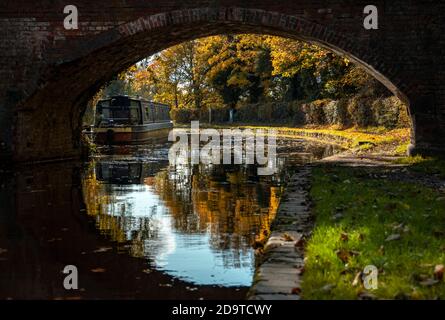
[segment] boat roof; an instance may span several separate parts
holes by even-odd
[[[114,99],[124,99],[140,101],[148,103],[150,103],[165,106],[169,107],[169,105],[162,103],[144,99],[139,97],[135,97],[126,95],[113,95],[115,96],[110,96],[104,99],[100,99],[99,102],[102,101],[106,101]]]

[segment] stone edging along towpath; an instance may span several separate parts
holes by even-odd
[[[264,253],[259,264],[257,266],[254,278],[254,282],[248,294],[248,299],[253,300],[299,300],[301,291],[301,277],[303,272],[304,262],[304,249],[305,239],[309,236],[313,226],[313,221],[310,207],[309,194],[311,165],[304,165],[290,179],[282,196],[276,217],[271,227],[271,235],[264,248]]]

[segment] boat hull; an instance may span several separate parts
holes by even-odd
[[[95,143],[102,145],[133,145],[149,143],[154,143],[167,138],[170,130],[173,128],[172,122],[164,122],[162,123],[153,123],[128,127],[115,127],[95,128],[93,134]]]

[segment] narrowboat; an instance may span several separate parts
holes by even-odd
[[[97,144],[110,145],[118,145],[141,144],[156,141],[156,138],[167,137],[169,131],[173,126],[169,113],[170,109],[168,105],[126,96],[114,96],[110,98],[101,100],[96,104],[95,123],[92,131],[94,139]]]

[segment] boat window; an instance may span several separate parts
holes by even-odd
[[[140,119],[139,118],[139,109],[135,108],[131,108],[130,111],[130,123],[133,124],[138,124]]]
[[[145,120],[148,121],[152,121],[151,112],[150,107],[146,107],[145,110]]]
[[[131,124],[139,124],[141,121],[140,106],[140,102],[136,100],[131,100],[130,105],[130,120]]]
[[[165,121],[170,120],[169,115],[169,109],[168,107],[163,105],[159,105],[158,107],[157,105],[157,114],[158,120]]]

